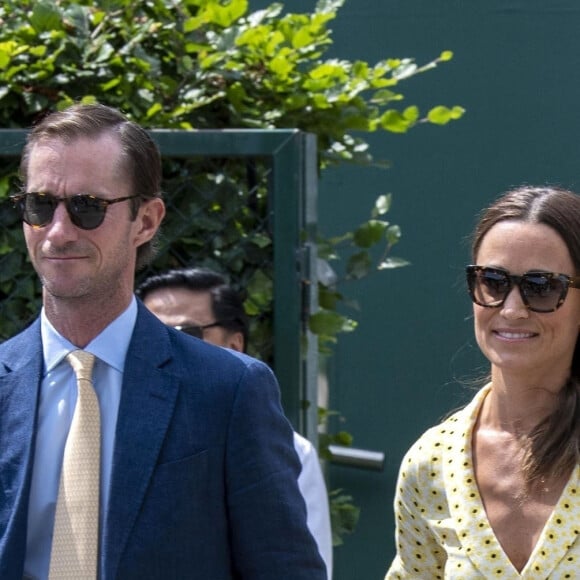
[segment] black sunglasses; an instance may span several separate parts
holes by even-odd
[[[204,325],[182,325],[174,326],[175,329],[183,332],[190,335],[203,340],[204,334],[204,330],[209,328],[221,326],[227,321],[217,321]]]
[[[486,307],[501,307],[514,286],[518,287],[524,305],[533,312],[546,313],[556,311],[564,303],[569,287],[578,289],[580,285],[580,277],[573,277],[563,274],[530,271],[520,276],[511,274],[504,269],[474,265],[468,265],[466,269],[468,291],[474,303]]]
[[[104,199],[88,194],[79,194],[66,197],[58,197],[48,193],[40,192],[28,192],[11,196],[12,201],[25,223],[34,227],[43,227],[51,223],[56,209],[60,201],[64,203],[72,223],[81,229],[90,230],[98,228],[103,222],[109,205],[139,197],[135,195],[110,199]]]

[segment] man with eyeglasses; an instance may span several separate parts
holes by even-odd
[[[175,269],[148,277],[137,287],[136,294],[152,312],[166,324],[212,344],[229,348],[239,352],[246,352],[248,343],[248,323],[242,300],[234,288],[227,284],[225,278],[217,272],[206,268],[184,268]]]
[[[220,273],[206,268],[180,268],[151,276],[139,285],[136,292],[148,308],[165,323],[181,331],[218,346],[228,348],[245,353],[248,345],[248,322],[241,297]],[[328,578],[332,578],[332,537],[327,490],[316,450],[308,440],[294,432],[294,444],[302,465],[298,483],[306,504],[308,525],[326,565]]]
[[[39,318],[20,334],[0,345],[0,481],[0,578],[142,580],[198,578],[208,580],[292,578],[314,580],[325,579],[324,565],[306,525],[306,511],[296,482],[301,466],[293,447],[292,430],[279,405],[279,389],[269,368],[255,360],[193,340],[161,323],[134,296],[134,272],[150,260],[155,237],[165,212],[161,191],[161,163],[159,151],[146,131],[112,108],[95,104],[78,104],[44,118],[29,133],[21,161],[22,190],[11,199],[21,216],[29,256],[43,286],[43,307]]]

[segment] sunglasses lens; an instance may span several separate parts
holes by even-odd
[[[511,282],[508,276],[502,271],[489,268],[478,269],[474,268],[468,270],[468,284],[473,300],[478,304],[484,306],[493,306],[499,304],[505,299],[511,288]]]
[[[515,283],[519,286],[520,293],[525,304],[531,311],[540,312],[553,312],[562,304],[566,296],[569,284],[566,276],[549,273],[539,272],[529,272],[521,276],[512,276],[507,272],[500,269],[472,266],[467,266],[467,281],[470,294],[474,302],[480,306],[497,307],[502,304]]]
[[[67,208],[72,222],[77,226],[86,230],[95,229],[101,225],[104,219],[106,211],[106,205],[99,199],[90,195],[82,194],[70,197],[67,201]]]
[[[38,193],[31,193],[23,196],[18,202],[18,206],[25,222],[32,226],[43,226],[48,224],[52,220],[57,203],[52,196]]]
[[[194,337],[201,339],[203,339],[203,330],[200,326],[196,326],[193,325],[189,326],[183,326],[175,327],[179,330]]]
[[[15,204],[25,222],[31,226],[44,227],[52,221],[59,199],[49,194],[32,192],[16,197]],[[91,195],[81,194],[66,199],[66,206],[72,223],[78,227],[87,230],[95,229],[101,225],[106,214],[107,204],[100,199]]]
[[[530,309],[539,312],[551,312],[557,308],[565,296],[567,289],[567,284],[559,277],[547,274],[539,273],[533,273],[522,276],[521,288]]]

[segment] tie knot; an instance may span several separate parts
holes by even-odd
[[[68,354],[66,358],[75,372],[77,379],[84,379],[92,381],[92,373],[95,357],[93,354],[82,350],[77,350]]]

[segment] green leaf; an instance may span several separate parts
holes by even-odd
[[[366,250],[349,256],[346,267],[347,275],[349,279],[360,279],[368,275],[371,269],[371,259],[369,254]]]
[[[414,122],[408,119],[398,111],[394,110],[388,110],[380,117],[380,125],[387,130],[394,133],[405,133],[413,126]]]
[[[34,47],[30,47],[29,51],[32,56],[41,58],[42,57],[47,53],[47,47],[45,46],[36,46]]]
[[[387,242],[391,246],[396,244],[400,239],[402,234],[399,225],[392,225],[387,228],[386,233]]]
[[[319,287],[319,294],[318,299],[320,307],[327,310],[335,310],[343,297],[340,293],[335,290],[331,289],[324,285],[320,284]]]
[[[67,29],[72,29],[75,34],[86,37],[90,34],[90,26],[91,12],[97,12],[91,7],[79,5],[75,3],[70,6],[64,8],[64,13],[63,20],[64,24]]]
[[[150,119],[151,118],[155,116],[158,112],[162,111],[162,105],[159,103],[155,103],[147,110],[146,114],[146,118]]]
[[[280,52],[269,64],[269,68],[281,78],[286,78],[291,71],[292,71],[294,67],[293,63],[289,60],[284,52]]]
[[[356,528],[360,514],[360,509],[352,503],[354,498],[350,495],[344,494],[342,489],[337,489],[329,492],[329,501],[333,542],[333,546],[341,546],[344,542],[342,538],[344,535],[353,533]]]
[[[378,104],[385,105],[392,101],[399,101],[403,99],[403,95],[394,92],[388,89],[381,89],[376,91],[369,102]]]
[[[343,6],[345,0],[318,0],[316,7],[316,12],[323,13],[332,12],[332,13],[336,12],[339,8]]]
[[[306,28],[301,28],[293,35],[292,40],[292,46],[294,49],[298,49],[311,45],[313,40],[313,36],[310,30]]]
[[[341,332],[352,330],[352,321],[335,311],[321,310],[309,317],[309,328],[313,333],[326,336],[334,336]]]
[[[186,34],[194,31],[198,29],[206,23],[207,19],[203,12],[202,15],[188,18],[184,20],[182,24],[183,30]]]
[[[108,82],[101,85],[101,90],[104,92],[110,91],[112,89],[116,87],[121,83],[121,79],[117,77],[112,79]]]
[[[345,64],[336,60],[332,60],[321,64],[310,70],[309,75],[312,79],[320,80],[325,79],[329,82],[333,79],[344,81],[347,79],[347,68]]]
[[[371,217],[375,218],[388,212],[390,208],[392,200],[392,194],[390,193],[388,194],[382,195],[377,198],[374,206],[371,212]]]
[[[445,125],[450,121],[460,119],[466,110],[459,106],[455,106],[450,109],[444,106],[438,106],[431,109],[428,114],[427,119],[432,123],[439,125]]]
[[[395,79],[401,80],[412,76],[418,71],[418,67],[416,63],[411,59],[403,59],[397,67],[393,70],[392,75]]]
[[[262,234],[256,234],[251,237],[251,242],[257,246],[262,249],[266,248],[272,245],[272,240],[270,236]]]
[[[380,263],[378,267],[379,270],[392,269],[406,266],[411,264],[410,262],[404,259],[395,257],[388,257]]]
[[[418,120],[419,116],[419,108],[416,106],[409,106],[411,107],[407,107],[403,112],[403,115],[405,119],[412,123],[413,123]]]
[[[389,223],[381,220],[372,219],[363,224],[354,232],[353,241],[359,247],[364,248],[368,248],[382,240],[385,230]]]
[[[35,3],[30,18],[30,22],[34,29],[39,33],[57,30],[62,30],[62,15],[58,7],[53,2],[41,0]]]
[[[245,14],[248,8],[248,0],[230,0],[228,4],[222,5],[215,3],[207,4],[205,8],[208,20],[210,22],[224,28],[227,28],[231,26],[240,18]]]
[[[248,301],[259,308],[263,308],[271,301],[273,290],[272,280],[267,276],[261,270],[257,270],[254,274],[249,282],[247,289],[248,295]]]
[[[343,446],[352,446],[353,438],[352,434],[346,431],[340,431],[333,434],[332,438],[334,443]]]
[[[7,42],[0,42],[0,70],[7,68],[11,60],[12,54],[15,47],[17,46],[15,42],[11,41]]]

